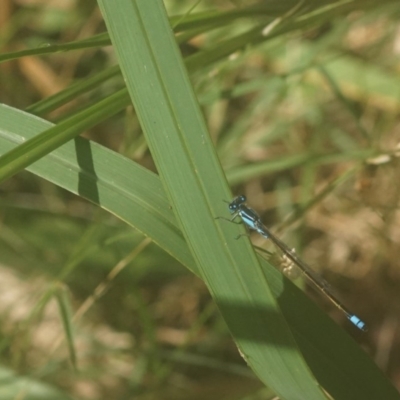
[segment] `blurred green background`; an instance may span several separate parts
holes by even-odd
[[[245,193],[252,207],[334,287],[341,300],[371,326],[368,333],[355,332],[336,309],[304,281],[299,284],[339,323],[344,325],[398,388],[400,384],[399,319],[400,250],[399,177],[400,135],[399,123],[400,67],[400,7],[395,1],[371,2],[325,2],[306,24],[293,19],[309,2],[280,1],[266,24],[265,37],[213,62],[213,58],[190,75],[212,137],[234,193]],[[203,283],[147,239],[105,211],[25,171],[1,184],[0,275],[0,375],[9,382],[0,389],[1,398],[13,398],[11,393],[24,393],[25,386],[37,382],[38,398],[31,393],[25,398],[136,399],[268,399],[273,397],[244,364]],[[0,64],[0,101],[13,107],[28,110],[55,122],[123,87],[123,81],[118,72],[57,109],[39,112],[32,105],[115,65],[116,61],[110,45],[32,57],[20,57]],[[96,1],[52,0],[2,0],[0,7],[0,53],[78,41],[106,31]],[[262,16],[248,15],[243,11],[256,1],[165,1],[169,16],[180,16],[172,21],[173,26],[189,21],[178,35],[184,57],[226,43],[263,22]],[[153,170],[155,169],[132,107],[83,135]],[[77,372],[65,338],[62,310],[73,316]],[[200,24],[214,12],[237,14],[226,23]],[[255,245],[268,247],[260,238],[254,237]],[[197,23],[189,17],[199,15]]]

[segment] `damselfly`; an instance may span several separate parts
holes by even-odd
[[[240,217],[247,227],[255,231],[265,238],[271,240],[283,253],[286,257],[290,259],[293,263],[299,267],[302,272],[319,290],[325,294],[336,307],[342,311],[349,320],[351,322],[358,328],[363,331],[367,331],[367,325],[359,318],[348,310],[328,289],[328,285],[317,273],[313,271],[311,267],[295,254],[296,253],[270,231],[262,222],[258,214],[252,209],[245,204],[246,200],[245,196],[241,195],[233,199],[233,201],[229,203],[229,209],[232,215],[230,221],[234,221],[236,217]]]

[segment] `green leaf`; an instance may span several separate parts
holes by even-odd
[[[121,0],[116,8],[113,1],[100,0],[99,3],[118,57],[122,73],[139,118],[163,184],[200,273],[217,303],[245,359],[259,377],[283,398],[298,398],[323,399],[325,396],[312,375],[299,350],[288,326],[271,292],[261,267],[248,240],[234,241],[238,229],[215,218],[226,213],[222,200],[230,197],[225,177],[209,136],[161,1],[137,1]]]

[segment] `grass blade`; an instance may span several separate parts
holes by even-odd
[[[236,229],[214,218],[227,212],[222,200],[230,197],[226,181],[213,147],[175,42],[161,1],[120,1],[117,8],[112,1],[100,0],[99,3],[118,57],[123,75],[167,194],[200,272],[217,303],[245,359],[259,377],[282,397],[293,399],[306,396],[311,399],[321,399],[326,398],[304,361],[288,326],[269,288],[257,259],[248,240],[234,241]]]

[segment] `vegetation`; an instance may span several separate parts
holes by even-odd
[[[0,250],[1,371],[7,383],[0,388],[1,399],[222,399],[327,399],[398,399],[397,331],[398,197],[398,99],[399,7],[397,1],[310,1],[215,2],[164,1],[137,0],[97,1],[48,3],[7,0],[1,32],[0,165],[2,218]],[[357,331],[332,304],[299,277],[295,285],[276,268],[283,264],[279,254],[255,253],[249,237],[235,238],[246,233],[243,226],[228,223],[216,217],[229,217],[226,201],[230,199],[233,193],[246,195],[263,220],[331,283],[341,301],[370,325],[367,333]],[[256,235],[250,239],[257,246],[276,252],[270,244]]]

